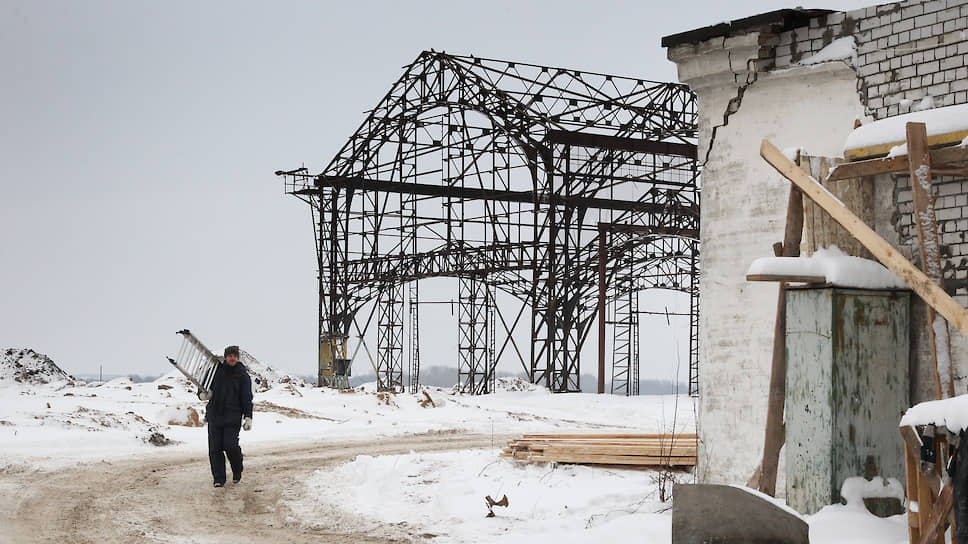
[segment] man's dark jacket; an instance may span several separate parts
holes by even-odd
[[[210,425],[240,426],[243,417],[252,417],[252,402],[253,398],[251,380],[244,365],[240,361],[233,367],[223,363],[219,364],[211,385],[212,396],[207,405],[206,417]]]

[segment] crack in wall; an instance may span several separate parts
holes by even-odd
[[[739,74],[734,70],[733,66],[732,51],[726,48],[726,39],[724,36],[723,41],[723,47],[727,53],[729,68],[733,74],[734,82],[738,85],[736,95],[729,100],[723,115],[723,120],[722,124],[716,125],[711,128],[710,134],[710,138],[702,165],[704,168],[708,160],[716,139],[717,133],[719,129],[728,125],[729,117],[739,111],[746,91],[751,86],[758,80],[758,74],[755,64],[758,58],[746,59],[746,83],[740,84],[739,80]]]

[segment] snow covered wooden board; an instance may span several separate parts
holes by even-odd
[[[886,156],[890,153],[891,149],[906,142],[906,122],[921,122],[926,124],[929,147],[958,144],[968,137],[968,104],[960,104],[910,113],[884,119],[860,126],[849,134],[844,146],[844,157],[851,161]]]
[[[811,257],[766,257],[755,260],[750,266],[747,273],[747,281],[776,281],[829,284],[833,286],[873,289],[903,289],[908,287],[897,276],[878,262],[847,255],[835,247],[819,249]]]
[[[877,259],[906,283],[923,299],[963,333],[968,335],[968,312],[872,229],[855,215],[821,185],[784,156],[782,152],[767,140],[762,141],[760,155],[785,177],[795,184],[807,195],[868,248]]]

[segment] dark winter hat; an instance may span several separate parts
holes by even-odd
[[[223,357],[227,357],[230,355],[234,355],[239,358],[240,352],[238,345],[233,345],[231,346],[227,346],[224,350]]]

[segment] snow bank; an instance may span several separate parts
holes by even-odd
[[[908,543],[907,517],[903,514],[881,519],[865,510],[843,505],[831,505],[824,508],[814,515],[806,518],[810,528],[809,536],[811,544],[904,544]]]
[[[890,271],[878,262],[848,255],[835,246],[819,250],[809,257],[769,257],[756,259],[749,267],[746,275],[812,276],[825,278],[826,283],[837,286],[870,289],[907,288],[906,284]]]
[[[797,65],[802,66],[834,61],[849,60],[852,66],[857,66],[857,58],[856,43],[853,36],[840,38],[835,40],[813,55],[800,61]]]
[[[920,403],[908,409],[901,419],[900,426],[926,425],[931,424],[945,427],[950,431],[956,433],[968,428],[968,395],[960,395],[948,399],[928,401]]]
[[[924,110],[882,119],[856,128],[849,134],[844,146],[844,152],[852,150],[882,145],[893,144],[897,145],[906,141],[906,122],[920,122],[925,123],[928,137],[949,133],[968,131],[968,103],[938,108],[932,108]]]
[[[658,501],[659,478],[656,472],[606,469],[571,465],[525,465],[497,457],[497,450],[489,450],[383,456],[361,455],[349,463],[316,471],[308,480],[304,490],[286,503],[293,513],[293,523],[339,531],[364,531],[379,539],[405,540],[433,535],[435,543],[466,542],[552,544],[579,542],[642,542],[646,544],[671,544],[671,503]],[[742,488],[807,521],[812,544],[878,544],[907,542],[906,516],[878,518],[862,507],[833,505],[812,516],[801,516],[779,499],[768,497],[752,489]],[[902,491],[896,480],[884,481],[846,483],[844,491],[852,496],[895,496]],[[507,508],[494,507],[495,517],[486,519],[485,496],[498,500],[507,495]],[[675,476],[681,482],[693,481],[692,474],[682,473]]]
[[[903,504],[906,499],[903,485],[895,478],[884,479],[883,477],[878,476],[870,480],[860,477],[847,478],[843,483],[840,492],[842,498],[846,501],[848,506],[859,508],[865,508],[863,498],[896,498]]]
[[[309,479],[304,495],[289,505],[302,524],[331,528],[335,511],[338,523],[348,529],[362,528],[378,537],[404,539],[415,534],[436,534],[434,542],[489,543],[601,542],[609,540],[628,541],[631,535],[646,536],[646,542],[671,542],[671,504],[659,502],[654,472],[609,470],[572,465],[525,465],[498,458],[498,449],[429,453],[374,457],[360,454],[355,460],[332,469],[319,470]],[[494,507],[495,517],[487,518],[486,495],[499,501],[505,494],[508,499],[508,507]],[[683,474],[683,480],[691,481],[691,476]]]

